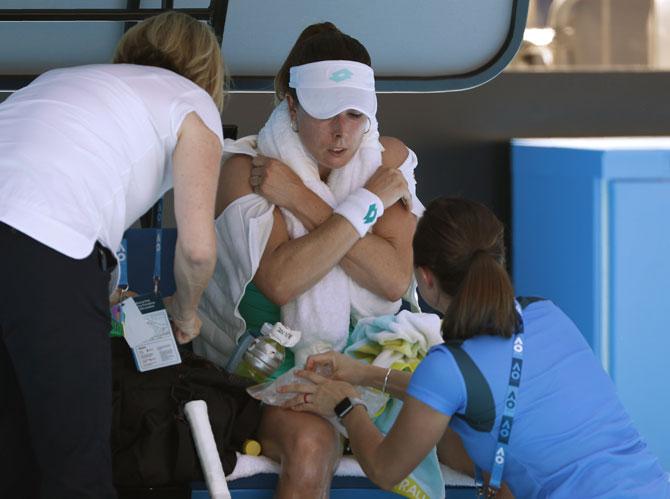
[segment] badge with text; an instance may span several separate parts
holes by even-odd
[[[159,295],[152,293],[126,299],[121,304],[123,311],[123,318],[124,336],[133,353],[137,368],[141,372],[181,363],[180,355],[172,331],[164,304]]]

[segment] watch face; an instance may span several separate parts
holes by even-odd
[[[347,396],[334,407],[334,411],[337,417],[340,418],[344,416],[352,408],[352,404],[349,398]]]

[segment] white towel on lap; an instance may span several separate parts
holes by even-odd
[[[256,272],[273,224],[272,205],[259,195],[249,194],[230,204],[216,222],[218,260],[214,275],[204,294],[200,308],[204,317],[200,341],[195,342],[195,351],[222,365],[232,352],[239,336],[246,330],[244,320],[239,316],[238,308],[246,287]],[[246,137],[237,141],[226,141],[224,148],[227,158],[232,154],[263,155],[281,160],[296,172],[305,185],[334,208],[353,191],[364,185],[381,164],[383,147],[379,141],[377,122],[372,124],[356,154],[346,166],[332,171],[326,183],[320,180],[317,164],[305,150],[298,136],[291,128],[287,104],[284,102],[277,106],[257,137]],[[317,340],[328,342],[341,351],[346,345],[351,317],[358,318],[396,313],[400,303],[387,301],[357,284],[337,265],[320,282],[281,308],[281,320],[288,327],[302,331],[302,339],[296,350],[307,348]],[[420,217],[424,207],[416,196],[414,174],[416,156],[409,150],[409,156],[401,168],[412,196],[412,212]],[[294,239],[306,235],[307,231],[297,218],[287,210],[281,209],[290,237]],[[408,297],[415,296],[413,285]]]
[[[249,456],[238,453],[236,466],[232,473],[226,477],[228,482],[239,479],[261,474],[279,474],[281,465],[264,456]],[[334,475],[336,476],[363,477],[365,475],[358,462],[353,456],[343,456],[336,469]],[[445,485],[452,486],[473,487],[474,483],[473,479],[444,465],[440,466],[442,472]]]

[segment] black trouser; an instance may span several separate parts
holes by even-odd
[[[109,337],[110,323],[108,289],[110,270],[105,268],[113,259],[108,251],[97,245],[86,259],[71,259],[0,222],[0,497],[15,499],[29,498],[70,499],[87,498],[104,499],[116,497],[112,482],[110,442],[111,412],[111,359]]]

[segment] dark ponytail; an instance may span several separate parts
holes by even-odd
[[[474,256],[456,293],[452,298],[445,316],[442,326],[443,337],[451,339],[466,339],[478,333],[483,333],[510,337],[514,334],[517,324],[514,302],[514,293],[508,274],[501,264],[491,254],[481,251]]]
[[[288,93],[296,99],[295,90],[288,86],[291,67],[326,60],[349,60],[362,63],[371,66],[371,59],[369,53],[359,41],[352,37],[343,33],[331,22],[311,24],[302,31],[277,74],[274,83],[276,99],[282,102]]]
[[[480,334],[487,334],[511,337],[519,326],[519,320],[515,309],[513,288],[505,267],[504,229],[501,223],[490,210],[478,203],[462,199],[442,199],[431,202],[418,224],[413,243],[415,266],[423,266],[429,269],[437,278],[442,291],[449,295],[451,299],[442,324],[442,335],[445,340],[464,340]]]

